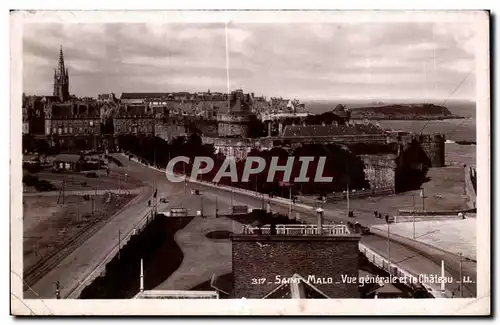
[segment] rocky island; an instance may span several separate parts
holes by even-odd
[[[350,118],[360,120],[360,119],[377,120],[432,120],[456,118],[461,118],[463,117],[452,114],[446,107],[433,104],[395,104],[390,105],[367,107],[363,107],[349,108]]]

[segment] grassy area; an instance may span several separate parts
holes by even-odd
[[[108,175],[105,170],[86,172],[71,172],[53,173],[47,170],[44,170],[37,173],[26,173],[23,178],[23,182],[26,185],[24,191],[28,193],[43,191],[54,191],[62,189],[64,180],[64,187],[65,191],[85,191],[97,189],[99,190],[118,189],[133,189],[142,186],[142,183],[129,177],[125,177],[116,173],[112,172]],[[31,183],[26,183],[25,180],[26,180]],[[41,185],[36,186],[36,184],[41,184]],[[89,175],[86,173],[92,173]]]
[[[78,196],[66,196],[64,200],[64,204],[57,204],[58,196],[32,196],[23,198],[23,246],[24,268],[25,271],[32,267],[51,254],[60,250],[67,245],[69,241],[85,232],[89,225],[92,225],[109,218],[119,210],[134,197],[130,195],[119,196],[113,195],[110,196],[105,195],[97,196],[92,202],[92,199],[86,200]]]
[[[24,175],[23,176],[23,185],[24,185],[26,189],[32,189],[35,191],[42,192],[49,191],[53,191],[57,189],[52,183],[44,179],[40,180],[38,176],[28,173]]]

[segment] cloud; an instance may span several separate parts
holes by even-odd
[[[270,96],[309,98],[417,98],[423,94],[445,99],[474,68],[475,33],[471,25],[464,23],[264,23],[230,23],[226,24],[218,23],[149,24],[145,23],[73,24],[27,24],[24,29],[23,42],[24,92],[29,93],[50,94],[52,90],[52,78],[59,54],[59,45],[63,46],[66,64],[70,72],[70,91],[79,96],[93,96],[106,91],[118,93],[129,91],[221,91],[241,87],[247,91]],[[473,73],[454,96],[475,98],[475,82]]]

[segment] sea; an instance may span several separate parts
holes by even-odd
[[[406,100],[400,101],[388,100],[378,101],[346,100],[315,100],[313,101],[303,101],[307,109],[313,113],[320,113],[328,111],[334,108],[337,104],[342,104],[347,108],[381,106],[393,104],[414,104],[431,103],[444,106],[449,109],[451,113],[465,118],[457,119],[431,120],[376,120],[370,121],[381,127],[401,131],[409,131],[419,133],[444,133],[446,140],[446,159],[448,163],[454,165],[467,164],[471,164],[475,165],[476,155],[476,145],[459,145],[455,141],[465,141],[476,142],[476,103],[473,101],[460,100],[436,101],[430,101]]]

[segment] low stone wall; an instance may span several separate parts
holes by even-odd
[[[464,218],[457,216],[459,215],[419,215],[414,217],[412,216],[406,215],[408,216],[394,216],[394,222],[399,223],[399,222],[428,221],[448,220],[452,220],[454,219],[459,220]]]
[[[421,216],[451,216],[456,217],[460,213],[464,214],[465,215],[468,213],[474,213],[476,212],[475,208],[471,209],[451,210],[420,210],[406,209],[402,209],[398,210],[398,215],[403,216],[414,216],[412,215]]]
[[[467,199],[467,206],[472,209],[476,209],[476,204],[477,196],[474,184],[473,177],[475,178],[476,172],[475,168],[471,166],[465,166],[464,170],[465,184],[465,192]]]
[[[350,199],[358,199],[370,197],[387,195],[394,194],[394,188],[373,188],[375,189],[370,189],[350,191],[349,196]],[[347,200],[347,193],[339,192],[335,192],[326,195],[326,201],[331,202]],[[318,195],[298,195],[297,198],[299,202],[303,202],[309,204],[313,203],[314,204],[320,203]]]

